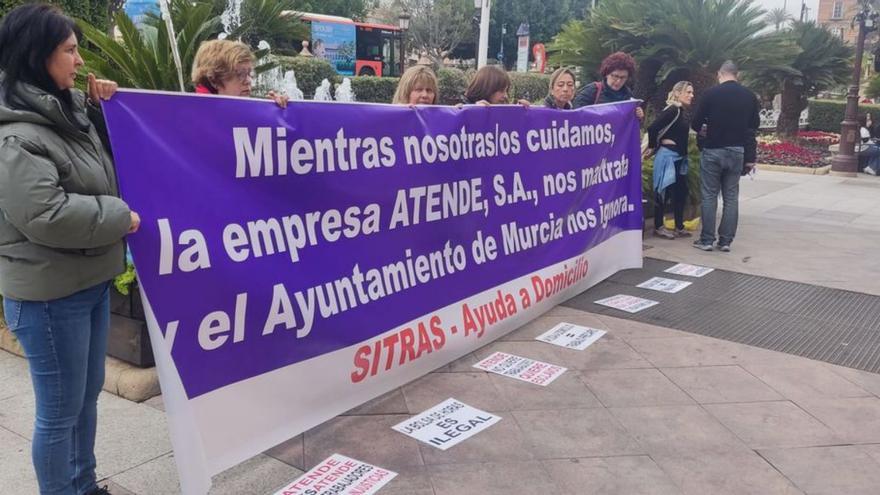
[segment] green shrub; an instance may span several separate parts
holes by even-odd
[[[356,101],[364,102],[383,103],[391,103],[400,78],[359,76],[351,78],[352,88],[355,95]]]
[[[49,0],[46,2],[55,5],[62,9],[67,16],[81,19],[102,30],[106,30],[108,26],[108,0]],[[3,17],[7,12],[20,5],[25,3],[29,3],[29,0],[0,0],[0,17]]]
[[[515,101],[523,99],[533,102],[538,102],[543,100],[549,92],[549,85],[550,77],[549,75],[533,73],[523,73],[511,72],[509,75],[511,79],[511,89],[510,93],[511,101]]]
[[[809,101],[809,125],[810,129],[828,132],[840,133],[841,123],[844,119],[846,103],[845,101],[830,100],[820,100],[814,99]],[[859,104],[859,114],[870,113],[874,116],[880,115],[880,105],[864,104]]]
[[[295,57],[277,56],[276,58],[280,66],[284,70],[294,70],[298,86],[303,92],[306,99],[312,99],[316,90],[320,85],[323,79],[327,79],[333,84],[341,82],[340,78],[328,61],[311,57],[303,57],[299,56]]]
[[[439,94],[438,103],[444,105],[454,105],[461,102],[461,98],[467,88],[468,78],[463,70],[451,68],[442,68],[437,73],[439,89]]]

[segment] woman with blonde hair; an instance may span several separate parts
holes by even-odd
[[[392,103],[414,106],[415,105],[433,105],[437,103],[438,93],[438,83],[436,75],[429,67],[419,65],[407,69],[402,76],[398,84]]]
[[[573,108],[572,103],[575,93],[575,86],[576,78],[574,73],[571,69],[563,67],[555,70],[551,76],[549,88],[549,93],[544,101],[544,106],[548,108],[568,110]]]
[[[687,178],[688,166],[689,123],[685,111],[692,103],[694,96],[693,85],[687,81],[680,81],[674,85],[667,98],[667,106],[648,128],[648,148],[646,155],[653,155],[655,151],[653,174],[653,181],[655,196],[654,235],[662,238],[673,239],[677,237],[691,237],[690,233],[684,230],[683,218],[684,208],[688,194]],[[671,189],[675,226],[675,230],[671,231],[664,226],[664,208]]]
[[[246,97],[251,95],[252,85],[254,78],[254,70],[255,56],[247,45],[239,41],[223,40],[217,40],[205,41],[200,45],[194,59],[191,77],[196,93]],[[276,102],[280,107],[285,108],[288,101],[287,95],[279,94],[274,91],[270,91],[267,96]]]

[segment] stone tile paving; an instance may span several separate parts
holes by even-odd
[[[214,494],[266,495],[336,451],[399,472],[398,477],[380,492],[384,495],[475,495],[549,493],[569,495],[600,494],[876,494],[880,478],[880,375],[627,320],[561,307],[475,353],[329,421],[215,477]],[[180,492],[159,397],[138,405],[106,394],[100,400],[101,422],[98,441],[99,470],[115,493],[125,495],[162,495]],[[0,352],[0,445],[0,485],[5,493],[36,493],[29,459],[32,400],[24,361]],[[502,416],[498,424],[445,452],[390,430],[391,426],[450,397]],[[545,388],[474,370],[471,364],[497,349],[567,366],[569,371]],[[608,334],[584,351],[574,351],[532,340],[562,320],[607,330]]]

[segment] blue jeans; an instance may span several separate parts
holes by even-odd
[[[731,245],[736,234],[738,219],[738,205],[739,183],[744,164],[744,151],[742,147],[728,147],[726,148],[706,149],[702,152],[700,168],[701,173],[702,221],[702,228],[699,243],[710,245],[715,241],[715,231],[717,207],[717,199],[720,191],[723,201],[722,217],[718,230],[718,245]]]
[[[97,416],[97,399],[103,385],[105,358],[109,325],[109,283],[106,282],[66,297],[48,301],[20,301],[4,297],[4,310],[8,325],[21,344],[28,360],[36,401],[36,415],[32,449],[32,459],[42,495],[81,495],[96,489],[95,460],[94,450]]]

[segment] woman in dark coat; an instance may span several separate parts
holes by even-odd
[[[575,98],[573,104],[574,108],[598,104],[626,101],[634,98],[627,84],[635,75],[636,69],[635,60],[628,54],[621,52],[615,52],[604,59],[600,67],[600,73],[602,80],[586,85]],[[636,115],[639,120],[644,119],[644,112],[641,107],[636,107]]]

